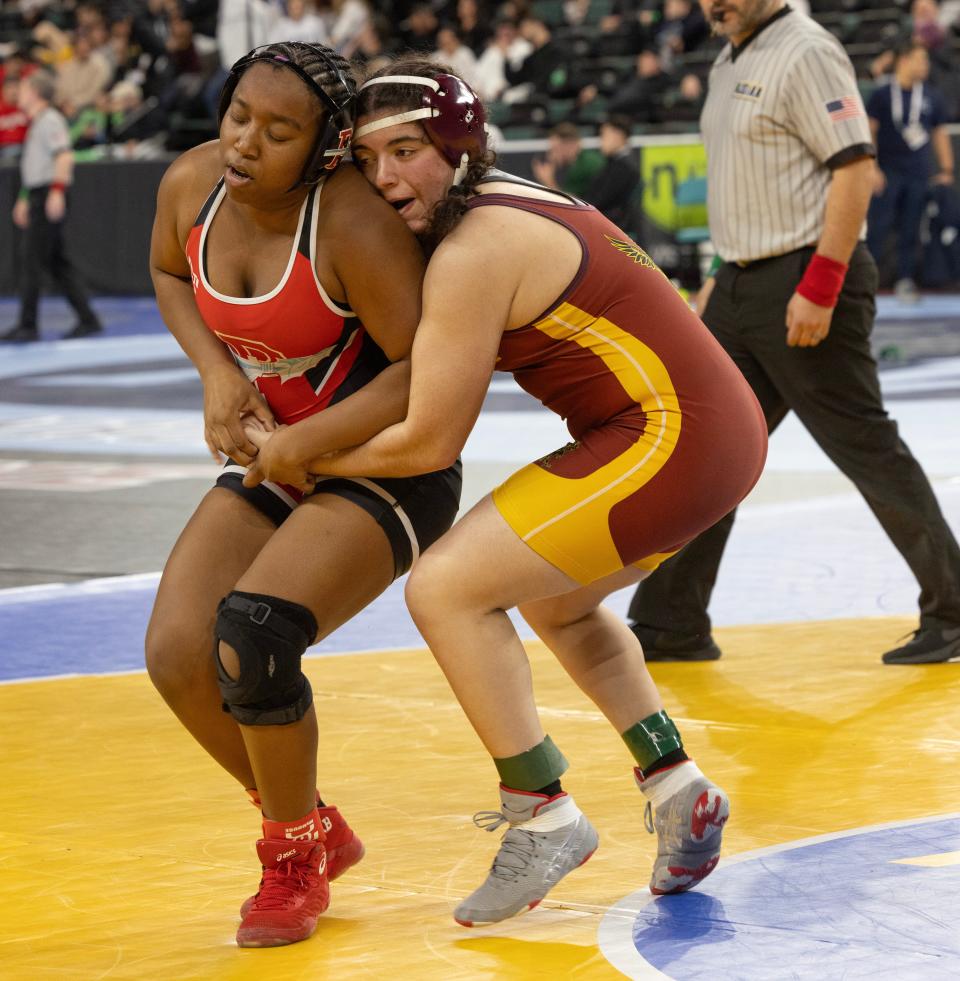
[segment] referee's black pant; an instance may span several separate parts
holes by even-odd
[[[763,409],[771,434],[792,409],[829,458],[856,486],[919,582],[921,625],[934,627],[960,624],[960,548],[944,518],[925,473],[899,435],[897,426],[883,408],[876,364],[869,344],[875,314],[876,264],[862,242],[854,252],[827,339],[812,349],[786,346],[785,309],[814,251],[809,247],[742,268],[730,262],[721,267],[702,318],[748,380]],[[711,630],[707,609],[724,549],[735,519],[734,511],[670,559],[638,587],[629,608],[630,620],[662,630],[702,634]]]
[[[37,329],[37,314],[43,274],[45,269],[56,283],[84,326],[95,326],[100,322],[91,307],[79,271],[64,247],[63,222],[49,222],[45,210],[48,187],[30,189],[29,206],[29,223],[22,236],[22,257],[20,277],[20,293],[21,307],[18,326],[33,330]]]

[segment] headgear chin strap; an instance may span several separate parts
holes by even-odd
[[[453,185],[458,185],[465,176],[471,159],[483,153],[487,144],[485,111],[479,98],[468,84],[456,76],[441,73],[432,78],[409,75],[390,75],[371,78],[360,87],[361,92],[371,86],[381,84],[422,86],[425,90],[421,97],[421,106],[391,115],[366,124],[354,132],[354,139],[388,127],[411,121],[420,121],[429,138],[455,170]]]

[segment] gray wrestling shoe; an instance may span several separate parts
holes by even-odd
[[[637,784],[647,800],[644,818],[647,831],[658,836],[658,851],[649,887],[654,895],[683,892],[691,888],[712,872],[719,860],[723,827],[729,816],[729,801],[725,793],[701,774],[692,761],[685,761],[644,779],[638,767],[634,771]],[[693,767],[697,774],[691,778],[689,767]]]
[[[566,792],[551,798],[541,794],[513,791],[500,786],[502,811],[478,812],[473,819],[477,826],[491,832],[505,824],[509,824],[486,881],[455,909],[454,918],[460,924],[468,927],[501,921],[538,905],[550,890],[568,873],[586,862],[598,846],[598,833]]]

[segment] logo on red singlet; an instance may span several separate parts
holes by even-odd
[[[270,347],[261,341],[248,339],[224,334],[216,330],[216,336],[229,347],[236,357],[244,361],[268,364],[285,361],[285,355],[280,351]]]

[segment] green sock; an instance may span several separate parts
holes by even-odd
[[[501,780],[505,786],[515,790],[534,791],[546,786],[559,779],[569,766],[566,760],[547,734],[543,741],[529,750],[511,757],[493,759]]]
[[[664,710],[662,710],[636,723],[621,735],[641,770],[645,771],[655,762],[669,753],[682,749],[682,739],[675,725]]]

